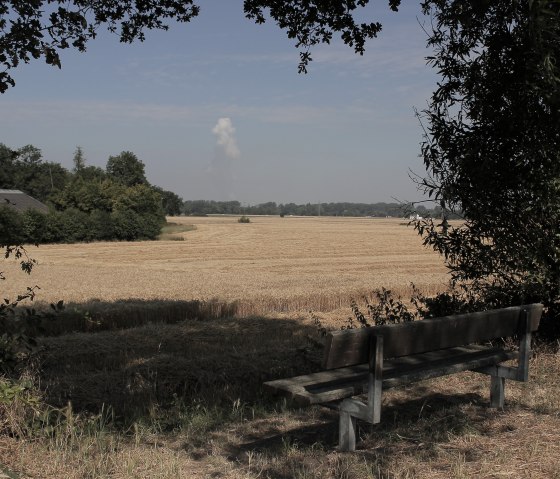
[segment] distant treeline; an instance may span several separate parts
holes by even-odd
[[[367,216],[378,217],[407,217],[412,213],[424,216],[441,217],[441,208],[428,209],[422,205],[415,206],[414,210],[409,206],[396,203],[376,203],[372,204],[343,202],[339,203],[317,203],[297,204],[293,203],[281,204],[270,202],[254,205],[244,205],[238,201],[223,201],[195,200],[193,201],[185,201],[183,207],[183,213],[187,215],[198,216],[213,214],[253,215],[310,216],[350,216],[363,217]]]
[[[0,205],[0,245],[27,243],[50,243],[107,240],[125,240],[154,239],[158,236],[165,221],[165,215],[181,215],[183,200],[174,193],[150,184],[145,175],[144,165],[133,152],[124,151],[118,155],[109,157],[105,168],[86,165],[85,155],[79,146],[73,156],[74,168],[70,171],[57,163],[43,161],[41,151],[32,145],[13,150],[0,143],[0,189],[20,190],[46,204],[50,208],[47,213],[34,210],[20,212],[8,205]]]

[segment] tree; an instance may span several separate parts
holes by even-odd
[[[148,183],[144,171],[145,167],[143,162],[140,161],[134,153],[128,151],[124,151],[116,156],[110,156],[107,162],[106,171],[110,178],[119,183],[126,186],[131,186]]]
[[[71,181],[66,184],[65,188],[52,197],[52,201],[58,211],[62,211],[72,208],[85,213],[90,213],[97,210],[110,212],[112,208],[112,199],[114,195],[114,185],[109,181],[88,180],[79,175],[74,175]]]
[[[0,63],[6,68],[0,75],[0,94],[16,84],[9,72],[21,63],[28,63],[33,59],[43,59],[48,64],[61,68],[60,51],[71,48],[84,52],[89,41],[95,38],[100,28],[104,26],[111,32],[117,34],[120,42],[131,43],[136,40],[144,41],[146,30],[157,29],[168,30],[170,21],[188,22],[199,14],[199,7],[191,0],[146,0],[141,2],[133,0],[94,2],[87,0],[37,0],[29,3],[13,0],[0,0]],[[366,39],[375,37],[382,28],[378,22],[359,22],[353,16],[358,8],[366,6],[370,0],[290,0],[244,0],[245,16],[257,23],[264,23],[268,15],[293,39],[300,50],[299,70],[305,72],[311,58],[309,48],[319,43],[330,43],[334,33],[340,33],[342,39],[358,53],[363,54]],[[390,8],[396,11],[401,0],[387,0]]]
[[[32,145],[27,145],[17,150],[17,157],[18,161],[26,165],[32,166],[41,163],[42,159],[42,153],[40,149]]]
[[[11,189],[15,188],[15,168],[14,164],[17,153],[12,150],[2,143],[0,143],[0,188],[5,189]]]
[[[23,191],[37,199],[44,202],[48,200],[51,194],[55,191],[63,188],[68,178],[68,172],[59,163],[43,162],[41,152],[39,149],[31,145],[26,146],[17,150],[12,150],[5,145],[0,143],[0,188],[5,189],[18,189]]]
[[[86,162],[85,156],[83,152],[83,149],[79,146],[77,146],[73,156],[74,172],[76,173],[80,172],[85,168]]]
[[[58,191],[63,189],[69,179],[69,172],[58,163],[50,162],[41,162],[40,164],[30,167],[18,167],[18,173],[16,174],[17,182],[17,188],[24,191],[35,198],[43,202],[49,201],[52,195]]]
[[[105,170],[99,167],[90,165],[91,166],[85,166],[79,171],[78,175],[83,179],[87,181],[101,181],[107,178],[107,174],[106,174]]]
[[[560,3],[540,0],[528,1],[495,0],[491,2],[449,0],[425,1],[422,7],[435,19],[429,41],[435,52],[429,61],[443,77],[421,117],[426,126],[426,137],[421,149],[428,174],[419,184],[444,210],[461,211],[466,223],[460,227],[452,227],[446,222],[424,221],[416,225],[426,243],[443,254],[456,284],[468,285],[469,291],[489,305],[508,305],[542,301],[550,309],[547,320],[550,334],[559,335],[560,267],[560,68]]]
[[[183,203],[183,199],[175,193],[158,187],[153,187],[160,195],[162,200],[162,204],[163,210],[166,216],[177,216],[182,213]]]

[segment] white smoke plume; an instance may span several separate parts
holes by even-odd
[[[234,135],[235,131],[230,118],[224,117],[226,118],[220,118],[212,131],[217,137],[217,143],[223,150],[226,157],[230,159],[238,159],[240,156],[240,151],[237,145]]]

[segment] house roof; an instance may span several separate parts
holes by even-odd
[[[20,212],[30,209],[34,209],[45,213],[48,212],[48,207],[41,202],[19,190],[0,189],[0,206],[6,205]]]

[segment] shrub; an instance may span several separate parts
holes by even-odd
[[[112,240],[115,236],[114,228],[111,216],[109,212],[101,210],[93,210],[89,216],[89,227],[91,236],[90,240]]]
[[[21,215],[11,207],[2,205],[4,206],[0,206],[0,245],[7,245],[20,244],[24,243],[23,222]]]
[[[22,229],[26,243],[39,244],[43,242],[46,229],[47,219],[46,214],[34,209],[29,209],[22,213]]]
[[[250,218],[244,215],[238,219],[239,224],[240,223],[250,223]]]
[[[75,242],[86,241],[91,238],[91,234],[89,230],[88,223],[89,215],[86,213],[75,208],[69,208],[60,213],[62,225],[62,230],[63,236],[62,241],[67,242]]]
[[[45,243],[56,243],[64,241],[64,230],[63,219],[61,213],[57,211],[50,211],[46,216],[46,220],[45,231],[43,237]]]
[[[362,303],[366,306],[360,306],[356,300],[352,300],[350,304],[352,316],[348,317],[341,329],[350,329],[411,321],[486,310],[500,307],[499,303],[495,304],[481,298],[465,285],[459,285],[451,286],[448,291],[443,292],[431,297],[425,296],[411,283],[412,292],[410,302],[406,302],[399,296],[395,297],[391,291],[384,288],[374,290],[371,296],[363,296]],[[325,335],[327,331],[318,316],[312,315],[312,317],[321,335]]]
[[[165,219],[157,215],[149,214],[140,215],[140,220],[141,230],[140,235],[135,239],[146,239],[153,240],[157,238],[161,231],[162,227],[165,223]]]
[[[142,233],[142,220],[140,216],[133,211],[127,210],[121,210],[112,213],[111,218],[114,230],[115,238],[120,240],[131,241],[135,240],[141,237]]]

